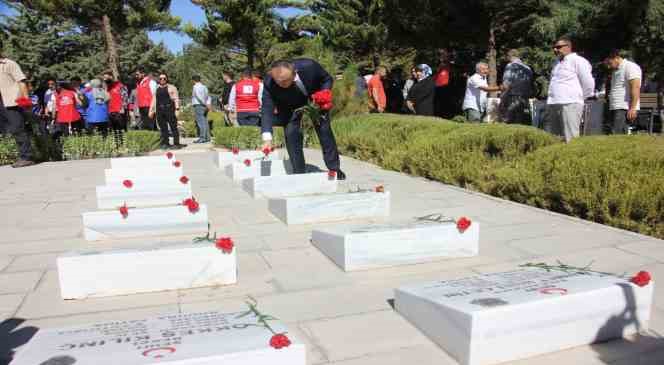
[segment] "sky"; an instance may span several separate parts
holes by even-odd
[[[205,16],[203,10],[199,7],[193,4],[188,0],[173,0],[171,6],[171,14],[181,17],[181,25],[189,23],[196,25],[201,25],[205,20]],[[152,40],[157,43],[163,41],[165,45],[171,52],[175,53],[182,52],[183,46],[192,42],[191,38],[184,34],[171,31],[166,32],[149,32],[149,35]],[[293,16],[302,12],[298,9],[288,8],[280,11],[281,14],[287,16]]]

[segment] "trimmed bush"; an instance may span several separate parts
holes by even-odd
[[[260,127],[246,127],[215,127],[213,134],[213,142],[215,146],[228,148],[237,147],[241,149],[256,149],[262,147]],[[273,146],[278,147],[284,146],[284,137],[283,128],[275,127],[273,137]]]
[[[494,179],[487,192],[500,197],[601,223],[658,237],[664,238],[664,138],[649,136],[606,136],[580,138],[567,145],[558,145],[544,148],[495,171],[493,175]]]
[[[18,158],[18,151],[17,146],[13,137],[9,136],[0,136],[0,165],[13,164]]]
[[[124,147],[126,155],[134,156],[144,154],[158,149],[160,144],[160,136],[159,132],[149,131],[128,131],[124,137]]]
[[[65,137],[62,141],[62,152],[64,160],[76,160],[114,157],[119,155],[113,138],[104,138],[100,135],[95,134],[93,135],[85,135]]]

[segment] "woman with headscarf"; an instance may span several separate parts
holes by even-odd
[[[90,89],[84,93],[88,102],[86,112],[86,127],[89,133],[96,131],[101,133],[104,137],[107,135],[109,114],[108,111],[108,103],[110,99],[110,96],[103,85],[101,80],[97,79],[90,80]]]
[[[418,81],[411,88],[408,93],[407,102],[407,108],[417,115],[434,116],[435,83],[431,76],[432,72],[431,68],[425,64],[420,64],[415,69],[415,74]]]

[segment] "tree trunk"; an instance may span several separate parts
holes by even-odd
[[[254,68],[255,58],[256,48],[255,50],[255,45],[252,41],[248,41],[246,45],[247,47],[247,59],[248,67],[252,69]]]
[[[489,27],[488,52],[487,56],[489,67],[489,76],[488,81],[489,85],[497,85],[497,55],[495,35],[495,26],[492,21]],[[492,92],[488,94],[491,98],[496,96],[496,92]]]
[[[118,54],[116,41],[113,35],[112,29],[108,15],[103,15],[102,20],[102,24],[104,36],[105,36],[108,62],[109,67],[112,72],[115,79],[119,79]]]

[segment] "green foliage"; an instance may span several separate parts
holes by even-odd
[[[19,157],[17,146],[13,137],[9,136],[0,136],[0,165],[5,165],[14,163]]]
[[[241,149],[259,149],[262,145],[260,128],[256,127],[248,127],[215,127],[213,134],[213,142],[216,147],[221,147],[228,148],[237,147]],[[283,128],[275,127],[273,133],[273,147],[283,147],[285,142]]]
[[[131,156],[141,155],[158,149],[160,144],[160,136],[158,132],[150,131],[128,131],[124,137],[124,154]]]
[[[662,238],[664,234],[664,160],[664,138],[649,136],[613,136],[609,137],[588,137],[575,140],[571,144],[553,146],[539,150],[528,156],[496,170],[493,175],[495,179],[488,190],[493,195],[589,220]]]
[[[83,135],[79,136],[72,136],[65,138],[62,143],[62,148],[63,158],[66,160],[76,160],[100,158],[107,158],[119,156],[119,154],[115,145],[113,138],[104,138],[100,135]]]

